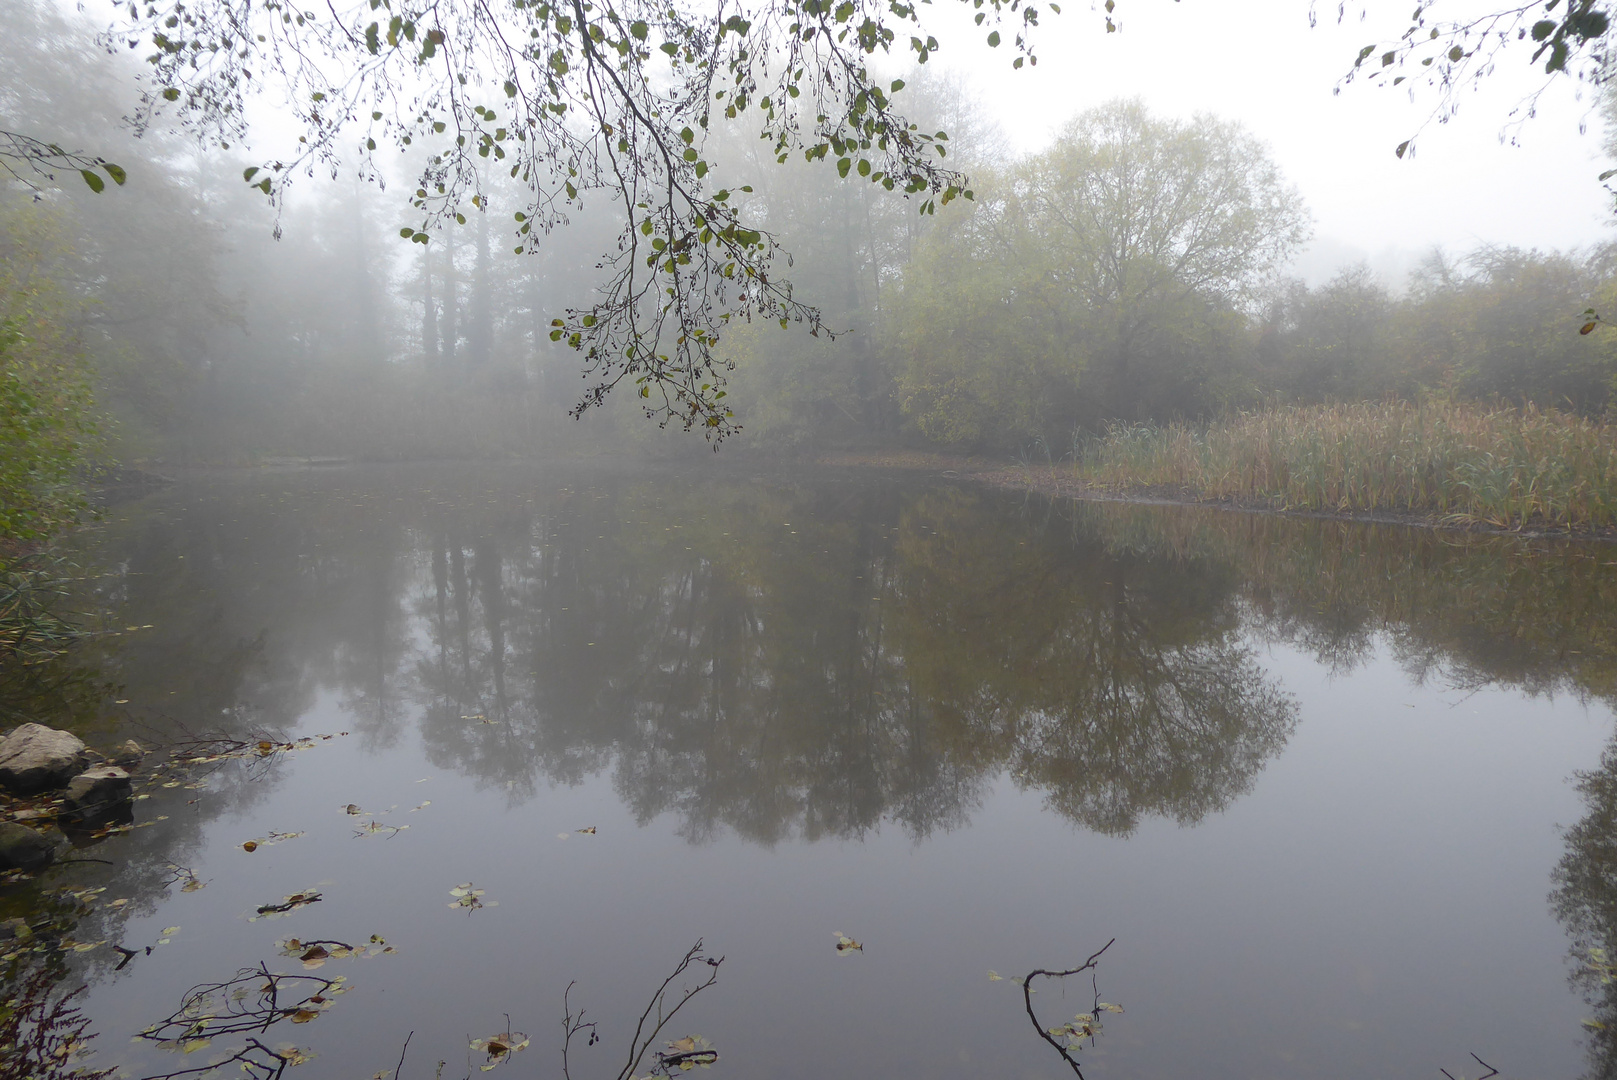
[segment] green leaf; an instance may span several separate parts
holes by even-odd
[[[997,30],[990,33],[987,38],[987,43],[992,47],[997,47],[1000,43],[1000,35]]]
[[[105,187],[105,183],[100,176],[88,169],[80,171],[82,177],[93,192],[99,193],[103,191]]]
[[[845,178],[849,173],[852,163],[851,159],[847,157],[838,158],[837,167],[839,177]]]
[[[258,167],[247,167],[243,173],[243,179],[247,182],[251,182],[256,174],[260,171]]]
[[[127,182],[127,172],[120,166],[113,163],[102,163],[102,168],[117,185],[122,186]]]

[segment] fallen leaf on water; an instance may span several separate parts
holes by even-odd
[[[306,1063],[313,1059],[313,1054],[308,1050],[287,1044],[282,1044],[275,1049],[275,1053],[290,1066],[297,1066]]]
[[[594,835],[597,833],[597,828],[593,826],[579,829],[576,832],[583,834]]]
[[[481,1071],[486,1072],[511,1059],[511,1055],[526,1048],[530,1041],[525,1034],[513,1032],[505,1032],[490,1037],[472,1040],[469,1045],[472,1050],[486,1054],[489,1061],[480,1067]]]
[[[837,938],[836,949],[839,955],[845,955],[855,951],[863,952],[863,944],[848,937],[840,931],[832,931]]]
[[[708,1068],[717,1062],[719,1056],[706,1039],[699,1035],[692,1035],[667,1043],[668,1050],[659,1052],[658,1057],[659,1068],[663,1071],[675,1067],[683,1071],[688,1071],[698,1066]]]
[[[242,845],[243,850],[250,853],[262,847],[272,846],[278,843],[301,837],[306,835],[305,831],[286,832],[272,831],[265,836],[246,841]]]
[[[262,905],[256,909],[256,914],[250,917],[248,921],[256,921],[260,918],[272,918],[287,914],[316,902],[320,902],[324,898],[317,890],[310,889],[288,895],[282,902]]]
[[[498,901],[490,900],[483,900],[484,890],[475,888],[471,881],[457,886],[450,891],[450,895],[455,898],[447,906],[454,908],[462,908],[470,912],[481,908],[498,906]]]
[[[994,970],[989,970],[988,975],[990,981],[1003,981],[1003,977],[998,975]]]

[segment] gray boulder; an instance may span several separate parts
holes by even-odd
[[[70,733],[33,723],[27,723],[18,727],[0,743],[0,786],[16,795],[31,795],[60,786],[82,771],[88,759],[85,744]]]
[[[42,869],[53,861],[56,855],[57,845],[50,837],[38,831],[13,822],[0,823],[0,870],[19,869],[30,872]]]
[[[129,774],[123,769],[108,764],[89,769],[71,780],[62,798],[61,815],[79,827],[93,829],[109,824],[125,824],[132,821],[132,785]]]

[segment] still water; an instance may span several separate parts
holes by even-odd
[[[572,1080],[625,1076],[634,1024],[664,978],[699,939],[705,956],[669,992],[718,976],[661,1033],[637,1075],[673,1040],[700,1034],[718,1053],[715,1078],[1071,1076],[1028,1019],[1016,975],[1075,966],[1114,938],[1092,975],[1035,983],[1042,1025],[1057,1028],[1101,999],[1123,1006],[1075,1055],[1089,1078],[1477,1077],[1475,1054],[1510,1078],[1608,1076],[1617,1065],[1617,1002],[1604,949],[1617,945],[1617,550],[1157,507],[1054,503],[937,480],[832,472],[804,475],[470,466],[343,469],[196,477],[114,508],[83,539],[88,595],[108,631],[68,665],[7,688],[7,716],[72,727],[94,746],[209,736],[314,741],[307,748],[165,772],[140,789],[136,827],[6,896],[3,915],[58,911],[65,938],[97,947],[49,953],[64,990],[81,983],[98,1065],[138,1078],[200,1068],[258,1042],[313,1055],[288,1077],[474,1077],[491,1059],[471,1042],[514,1032],[496,1075],[560,1077],[564,1000],[588,1023],[569,1053]],[[262,966],[265,972],[344,980],[309,1012],[184,1053],[131,1037],[176,1013],[189,990]],[[315,940],[373,951],[307,968],[296,958]],[[256,1002],[262,973],[241,983],[240,1010]]]

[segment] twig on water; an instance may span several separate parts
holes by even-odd
[[[629,1080],[665,1027],[691,999],[715,983],[724,957],[713,958],[702,955],[704,944],[699,938],[658,988],[642,1013],[630,1042],[628,1062],[617,1076],[617,1080]],[[593,1045],[601,1039],[595,1021],[584,1021],[584,1010],[573,1013],[569,999],[574,983],[570,983],[564,993],[564,1042],[562,1051],[564,1080],[571,1080],[569,1069],[569,1052],[572,1039],[585,1031],[589,1032],[587,1045]],[[718,1055],[705,1047],[699,1050],[693,1046],[692,1051],[677,1051],[671,1054],[660,1054],[656,1071],[666,1072],[669,1067],[680,1067],[683,1059],[711,1063]],[[674,982],[696,965],[706,965],[709,969],[707,977],[699,983],[680,990],[678,1000],[668,1006],[668,995]]]
[[[1089,971],[1094,972],[1099,958],[1116,942],[1114,937],[1077,967],[1059,971],[1035,969],[1020,980],[1026,1012],[1038,1035],[1053,1047],[1080,1080],[1084,1078],[1080,1064],[1072,1054],[1078,1042],[1087,1036],[1092,1046],[1096,1029],[1093,1019],[1102,1008],[1098,987],[1098,977],[1093,975],[1094,1003],[1090,1012],[1091,1022],[1087,1027],[1076,1029],[1070,1024],[1053,1032],[1045,1027],[1036,1014],[1031,1001],[1033,977],[1059,979]],[[1055,1038],[1057,1031],[1077,1040],[1073,1044],[1064,1045]]]
[[[1485,1068],[1490,1071],[1477,1078],[1477,1080],[1487,1080],[1499,1074],[1498,1068],[1491,1065],[1484,1061],[1477,1055],[1474,1052],[1469,1055]],[[1450,1080],[1456,1080],[1456,1078],[1445,1069],[1440,1068],[1440,1072]]]

